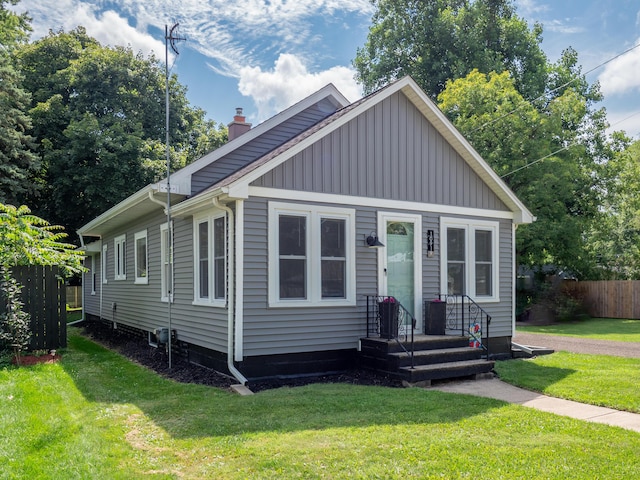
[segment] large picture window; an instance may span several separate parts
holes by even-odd
[[[226,223],[224,214],[218,214],[194,218],[194,237],[195,241],[194,250],[194,303],[201,304],[217,304],[224,305],[226,297]]]
[[[498,240],[499,226],[498,222],[476,221],[470,221],[442,218],[441,225],[443,266],[442,270],[441,289],[443,293],[459,295],[468,295],[476,301],[499,301],[498,254]]]
[[[270,202],[270,235],[269,298],[271,306],[316,305],[351,304],[355,303],[355,210],[330,207],[316,207]]]

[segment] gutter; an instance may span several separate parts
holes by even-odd
[[[234,334],[235,300],[235,266],[234,255],[235,251],[234,247],[235,243],[235,217],[232,209],[226,205],[220,203],[218,196],[212,199],[213,205],[227,213],[229,220],[229,260],[228,264],[229,278],[229,291],[227,304],[228,316],[228,326],[227,330],[228,334],[227,345],[227,365],[230,372],[243,386],[247,384],[247,379],[242,374],[234,365],[234,346],[235,338]]]

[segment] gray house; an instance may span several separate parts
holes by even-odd
[[[170,176],[171,229],[166,217],[167,181],[145,187],[79,229],[88,257],[84,285],[85,318],[110,322],[114,327],[152,333],[166,325],[170,310],[172,337],[191,361],[228,371],[244,382],[246,378],[339,370],[353,365],[363,338],[372,336],[370,299],[393,295],[414,324],[416,333],[424,332],[424,301],[448,294],[464,294],[491,317],[490,341],[494,352],[508,352],[514,327],[515,233],[518,224],[533,222],[533,216],[409,76],[351,104],[331,84],[252,129],[239,112],[229,126],[230,142]]]

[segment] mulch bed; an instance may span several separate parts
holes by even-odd
[[[228,389],[239,382],[234,378],[208,368],[188,363],[185,359],[176,355],[172,355],[172,368],[168,369],[168,356],[164,348],[150,347],[146,338],[131,336],[112,329],[109,325],[98,322],[87,322],[83,327],[84,335],[110,349],[118,352],[131,360],[148,368],[167,378],[180,382],[206,385],[224,389]],[[250,380],[248,386],[253,392],[276,388],[301,386],[314,383],[346,383],[356,385],[373,385],[398,388],[402,387],[401,381],[365,370],[353,369],[341,373],[317,376],[291,377]]]

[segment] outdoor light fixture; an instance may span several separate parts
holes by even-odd
[[[366,238],[366,242],[367,246],[371,248],[375,248],[384,247],[384,244],[381,243],[378,238],[377,233],[372,231]]]

